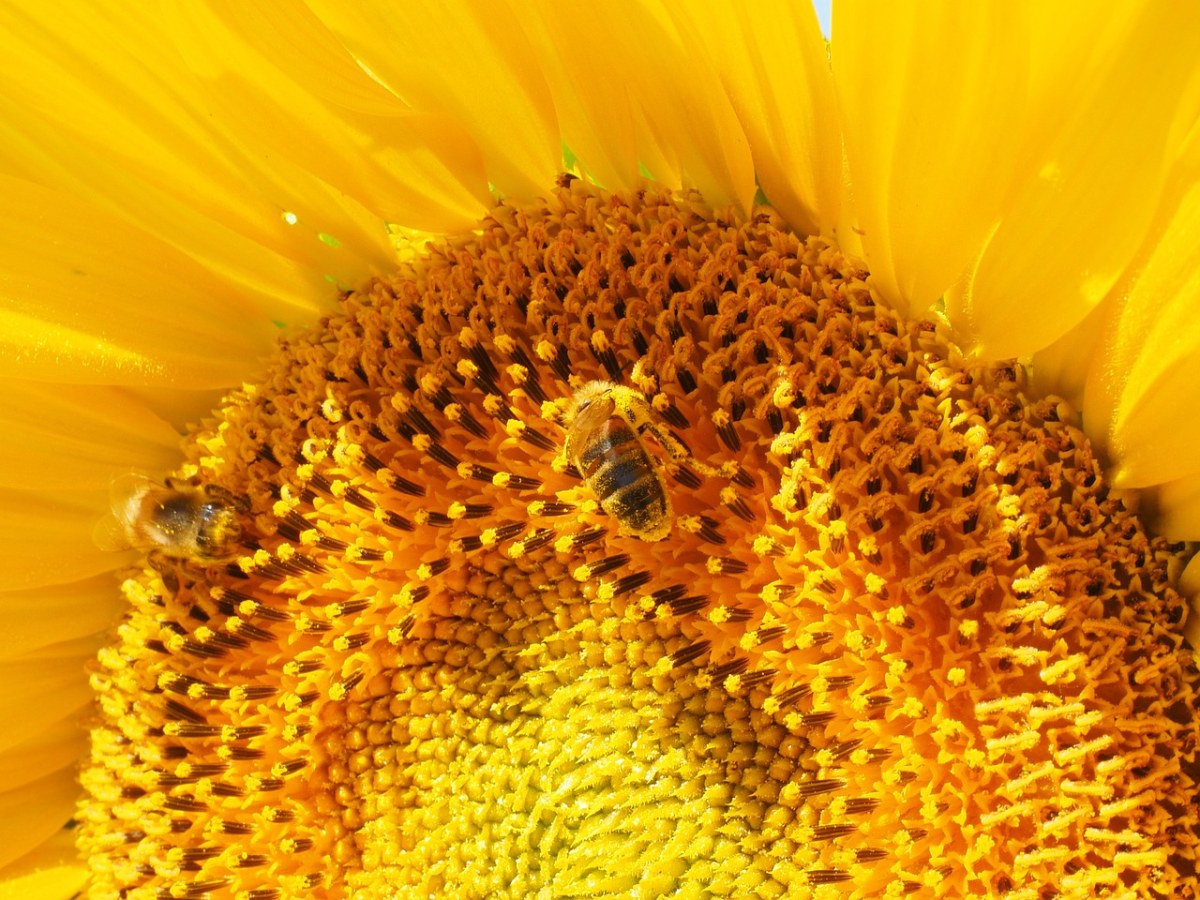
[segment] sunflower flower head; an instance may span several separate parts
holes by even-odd
[[[0,898],[279,900],[292,897],[999,897],[1017,900],[1195,897],[1200,828],[1195,597],[1200,595],[1200,418],[1186,415],[1199,394],[1200,6],[1114,2],[1098,17],[1090,4],[888,4],[840,0],[830,41],[805,3],[629,2],[358,3],[300,0],[86,5],[0,3],[0,254],[0,610]]]
[[[1196,665],[1178,630],[1186,605],[1173,588],[1179,548],[1149,536],[1109,490],[1064,401],[1033,398],[1021,367],[966,361],[938,321],[908,323],[877,300],[864,271],[824,238],[799,238],[766,206],[744,216],[659,187],[611,194],[569,177],[542,202],[498,205],[473,233],[439,242],[353,293],[315,327],[285,340],[263,380],[233,392],[189,440],[180,478],[238,500],[239,538],[228,560],[161,558],[123,583],[130,611],[91,677],[99,702],[78,821],[97,896],[449,896],[473,897],[688,896],[1177,896],[1194,877]],[[596,382],[618,383],[645,401],[650,427],[593,449],[611,466],[634,466],[618,453],[637,445],[670,499],[666,537],[649,542],[630,532],[563,450],[573,395]]]

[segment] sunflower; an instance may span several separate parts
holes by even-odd
[[[4,183],[4,591],[0,897],[546,896],[1190,896],[1195,892],[1198,673],[1187,638],[1188,541],[1200,538],[1195,427],[1177,413],[1200,381],[1192,340],[1200,201],[1200,10],[1122,4],[1111,9],[840,4],[829,44],[810,9],[762,4],[377,4],[267,1],[56,11],[36,2],[1,8]],[[132,551],[102,551],[92,531],[106,511]]]

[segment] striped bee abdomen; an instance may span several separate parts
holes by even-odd
[[[602,509],[616,521],[623,533],[649,541],[659,541],[670,532],[673,519],[670,503],[658,463],[646,450],[623,405],[614,398],[617,392],[623,389],[605,382],[591,382],[578,392],[572,421],[568,430],[566,447],[567,455],[597,498]]]

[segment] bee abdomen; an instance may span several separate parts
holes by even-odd
[[[670,520],[669,505],[664,487],[651,461],[632,430],[621,420],[612,420],[578,458],[581,472],[598,498],[603,509],[631,532],[645,539],[654,540],[665,535]]]
[[[645,472],[635,480],[618,488],[606,497],[597,491],[603,509],[633,533],[647,540],[656,540],[664,535],[670,522],[670,512],[666,495],[660,481],[653,472]]]

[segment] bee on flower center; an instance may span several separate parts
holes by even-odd
[[[599,380],[588,382],[575,393],[567,418],[565,453],[599,501],[601,508],[618,523],[621,533],[648,541],[659,541],[670,533],[674,517],[661,467],[646,449],[642,437],[649,430],[674,457],[675,442],[664,439],[662,431],[653,421],[650,406],[643,395],[631,388]]]
[[[111,490],[111,514],[98,524],[95,534],[96,543],[102,548],[111,550],[136,549],[155,556],[178,560],[190,560],[203,564],[225,562],[236,556],[242,532],[239,515],[246,511],[248,504],[222,487],[210,484],[195,485],[175,479],[168,479],[164,485],[130,472],[114,479]]]

